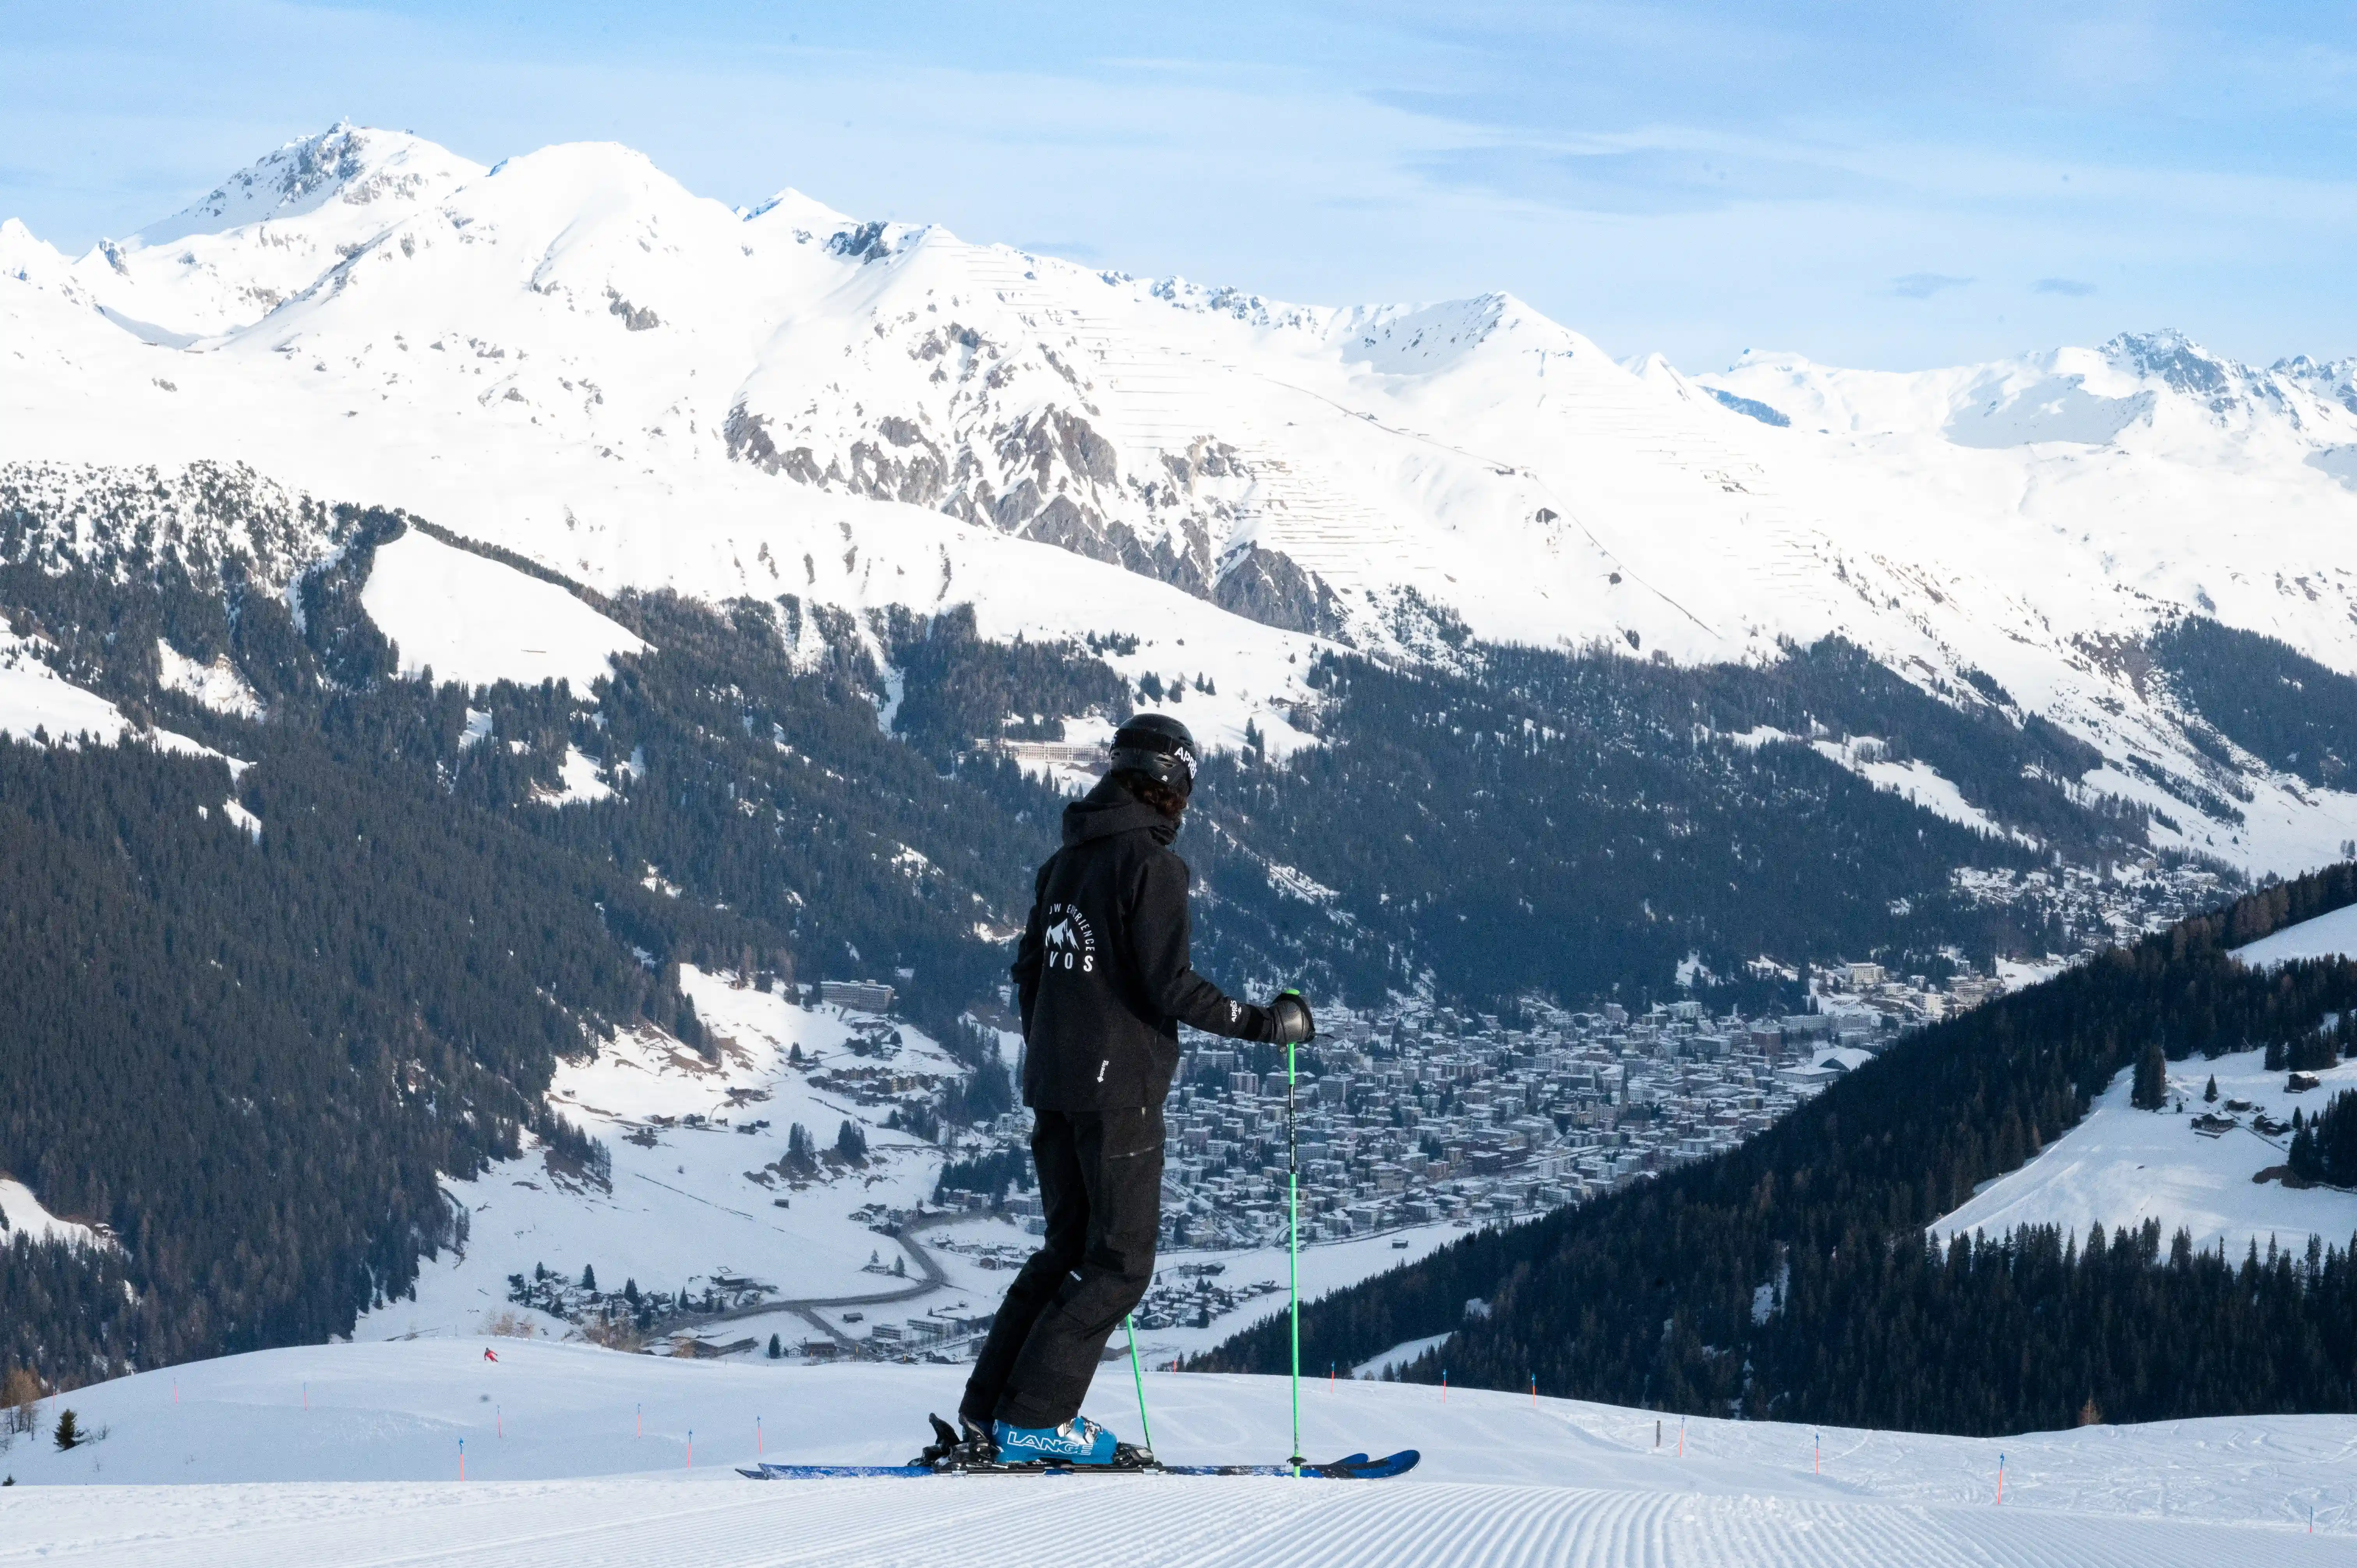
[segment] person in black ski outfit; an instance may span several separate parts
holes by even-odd
[[[1170,850],[1192,789],[1197,750],[1186,727],[1163,714],[1133,718],[1114,735],[1109,776],[1063,812],[1062,846],[1038,872],[1034,903],[1013,969],[1028,1049],[1022,1091],[1036,1118],[1031,1142],[1046,1221],[1045,1240],[1009,1287],[959,1405],[965,1445],[1004,1458],[1114,1463],[1118,1444],[1077,1413],[1109,1338],[1149,1287],[1159,1224],[1165,1101],[1179,1059],[1177,1024],[1252,1042],[1307,1041],[1315,1032],[1307,1004],[1290,991],[1266,1007],[1232,999],[1189,964],[1189,867]]]

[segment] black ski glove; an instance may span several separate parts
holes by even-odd
[[[1307,1002],[1297,990],[1288,989],[1279,993],[1267,1006],[1274,1044],[1308,1044],[1316,1038],[1316,1028],[1313,1016]]]

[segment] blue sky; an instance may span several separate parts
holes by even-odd
[[[1030,4],[479,4],[325,5],[250,0],[65,5],[0,2],[0,209],[69,252],[164,216],[275,145],[342,118],[413,130],[485,163],[562,139],[625,141],[698,192],[741,204],[791,184],[854,214],[926,221],[1142,274],[1177,274],[1297,300],[1430,299],[1506,288],[1622,356],[1658,349],[1688,369],[1715,369],[1748,347],[1795,349],[1829,362],[1895,368],[1949,363],[2169,325],[2243,359],[2357,354],[2357,12],[2330,5],[1738,5],[1284,4],[1131,6]]]

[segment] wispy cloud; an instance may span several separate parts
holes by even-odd
[[[2092,283],[2074,279],[2050,276],[2039,279],[2034,285],[2034,293],[2076,298],[2085,297],[2095,294],[2098,285]]]
[[[1719,211],[1739,202],[1850,200],[1863,203],[1888,193],[1885,182],[1824,161],[1742,149],[1706,146],[1629,145],[1571,147],[1507,143],[1446,149],[1415,162],[1416,172],[1444,187],[1471,188],[1585,212],[1652,215]]]
[[[1891,282],[1891,292],[1900,297],[1919,300],[1927,299],[1943,291],[1964,287],[1973,283],[1975,278],[1927,272],[1917,272],[1894,278]]]

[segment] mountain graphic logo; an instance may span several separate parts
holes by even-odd
[[[1049,928],[1045,934],[1045,945],[1050,949],[1073,949],[1081,945],[1073,931],[1071,919],[1068,917]]]

